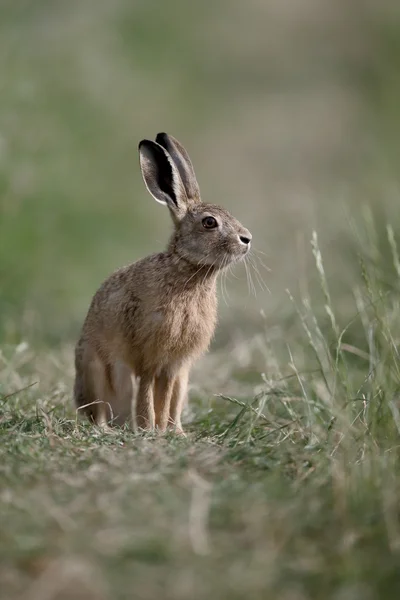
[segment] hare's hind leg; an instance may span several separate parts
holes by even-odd
[[[74,400],[76,409],[81,415],[85,414],[89,419],[93,420],[92,397],[91,390],[86,380],[87,349],[85,341],[81,338],[78,343],[75,349],[75,371],[74,394]]]
[[[122,362],[116,361],[113,366],[111,372],[111,385],[113,393],[110,402],[112,406],[113,414],[113,424],[119,425],[123,425],[126,423],[133,425],[132,420],[133,395],[134,389],[133,380],[134,376],[129,366]]]
[[[77,413],[81,415],[85,415],[89,420],[94,421],[94,413],[95,411],[93,403],[94,401],[94,397],[89,386],[87,385],[86,378],[83,372],[80,371],[76,373],[74,387],[74,400]]]
[[[92,359],[87,366],[86,378],[89,385],[88,386],[91,390],[93,421],[100,427],[106,428],[108,423],[113,420],[113,397],[111,367],[103,362],[96,354]]]
[[[169,426],[175,429],[176,434],[185,435],[182,427],[181,416],[182,411],[187,399],[187,390],[189,374],[189,367],[186,366],[181,368],[180,372],[176,378],[174,383],[170,407],[169,414]]]
[[[74,398],[77,411],[79,415],[85,415],[93,422],[97,422],[99,410],[97,404],[97,395],[94,383],[96,379],[93,373],[93,365],[95,358],[95,354],[88,343],[84,340],[80,340],[75,351],[75,368],[76,372],[74,388]]]
[[[113,425],[123,425],[128,422],[132,425],[133,383],[132,382],[133,374],[130,368],[125,364],[118,361],[113,364],[105,363],[102,360],[98,359],[92,363],[92,376],[97,400],[96,409],[97,407],[96,424],[104,427],[108,424]]]
[[[110,369],[103,363],[89,344],[83,344],[77,349],[76,356],[76,375],[74,391],[75,399],[75,403],[79,412],[85,414],[91,421],[100,426],[105,426],[108,421],[112,418],[111,397],[112,392],[111,383]]]

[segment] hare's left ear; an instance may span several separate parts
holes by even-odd
[[[171,157],[179,171],[182,182],[185,188],[188,199],[194,201],[200,201],[200,191],[192,163],[188,154],[182,144],[172,136],[165,133],[158,133],[156,137],[156,142],[166,149],[166,150]]]
[[[149,140],[142,140],[139,144],[139,152],[141,172],[146,186],[151,195],[159,202],[167,205],[175,222],[180,221],[186,213],[188,208],[188,201],[185,188],[182,182],[178,169],[171,157],[163,147],[157,143]]]

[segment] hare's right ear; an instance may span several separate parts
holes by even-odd
[[[181,220],[187,212],[188,202],[186,192],[177,168],[167,151],[162,146],[155,142],[148,140],[142,140],[139,144],[139,152],[141,172],[146,186],[151,195],[159,202],[167,205],[175,221]]]
[[[175,163],[178,169],[189,200],[200,202],[200,192],[199,187],[191,160],[186,150],[180,142],[172,136],[165,133],[158,133],[156,137],[156,142],[165,148]]]

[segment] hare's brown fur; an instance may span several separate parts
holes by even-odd
[[[140,378],[136,401],[136,424],[141,428],[157,427],[164,431],[169,424],[182,433],[181,412],[185,401],[189,371],[194,359],[207,349],[215,329],[217,308],[216,277],[221,268],[244,255],[242,238],[249,244],[251,236],[227,211],[217,206],[201,203],[191,162],[181,145],[170,136],[160,133],[156,140],[164,143],[161,151],[154,142],[142,142],[141,167],[146,186],[157,200],[165,202],[170,209],[176,227],[166,251],[147,257],[117,271],[105,281],[94,296],[85,321],[75,355],[76,376],[75,385],[75,402],[96,424],[104,424],[109,421],[120,424],[131,420],[132,402],[135,386],[135,378]],[[220,231],[207,232],[202,224],[208,217],[219,223]],[[171,177],[170,187],[163,179]]]

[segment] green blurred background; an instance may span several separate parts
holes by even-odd
[[[398,155],[400,148],[400,7],[395,1],[301,0],[240,0],[156,2],[152,0],[0,0],[0,341],[42,340],[54,344],[74,338],[96,287],[113,269],[164,247],[170,227],[168,214],[145,191],[138,168],[137,141],[165,130],[182,141],[192,156],[205,201],[221,203],[253,231],[255,243],[272,272],[261,271],[271,293],[259,292],[256,299],[249,296],[242,267],[237,268],[238,281],[230,281],[231,306],[221,306],[226,329],[239,310],[238,328],[256,323],[261,308],[272,325],[281,318],[286,287],[294,288],[310,279],[311,265],[309,245],[312,228],[317,228],[335,293],[339,296],[354,276],[354,229],[365,205],[371,205],[379,220],[399,229]]]

